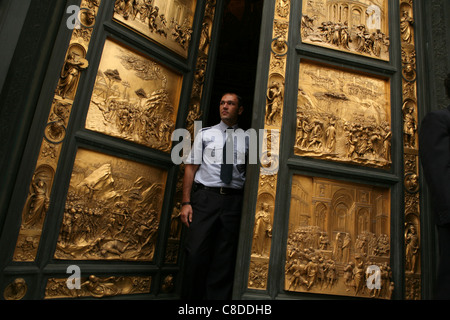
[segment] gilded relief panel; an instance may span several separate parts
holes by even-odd
[[[390,85],[388,80],[308,62],[303,62],[300,66],[300,80],[298,92],[297,111],[297,131],[294,149],[296,155],[380,168],[389,168],[391,164],[391,134]]]
[[[390,192],[386,189],[325,179],[297,175],[293,177],[285,274],[285,290],[289,291],[348,296],[371,297],[390,300],[394,287],[390,265]],[[371,273],[367,270],[376,270],[380,284],[368,289],[367,280]]]
[[[107,40],[105,45],[94,88],[86,121],[87,129],[141,144],[145,146],[167,152],[171,150],[171,135],[175,125],[182,82],[182,76],[166,67],[123,46],[111,40]]]
[[[302,41],[306,43],[321,46],[354,54],[362,55],[384,60],[389,60],[389,49],[390,43],[389,39],[388,12],[388,0],[361,0],[357,1],[351,0],[303,0],[303,7],[301,29]]]
[[[186,58],[187,56],[193,30],[193,23],[197,2],[196,0],[141,0],[137,1],[121,0],[116,0],[114,12],[114,19],[118,22],[136,31],[163,46]]]
[[[127,160],[86,150],[80,149],[76,157],[64,212],[64,216],[55,254],[55,259],[76,260],[113,260],[136,261],[152,261],[154,255],[164,194],[167,175],[166,171]]]
[[[80,289],[68,289],[67,279],[62,279],[52,278],[47,281],[47,285],[45,291],[45,299],[77,298],[86,297],[100,298],[118,296],[122,295],[141,294],[150,293],[151,281],[151,277],[129,277],[123,276],[99,277],[92,275],[85,278],[80,278]]]

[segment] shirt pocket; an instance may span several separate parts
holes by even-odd
[[[203,156],[203,160],[207,163],[214,164],[218,164],[222,163],[222,152],[221,148],[218,148],[214,142],[210,142],[212,143],[207,144],[204,150]]]

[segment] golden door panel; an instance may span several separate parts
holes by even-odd
[[[387,169],[391,166],[391,128],[390,85],[389,80],[374,77],[364,74],[342,70],[315,63],[302,62],[300,66],[300,77],[297,106],[297,131],[294,149],[296,155]]]
[[[153,261],[167,176],[167,171],[131,161],[91,151],[80,149],[77,154],[66,202],[63,222],[57,244],[55,258],[70,260],[111,260],[138,261]]]
[[[51,299],[74,298],[87,297],[100,298],[125,295],[150,293],[151,282],[152,278],[150,277],[134,277],[122,276],[100,277],[92,275],[84,278],[80,278],[80,289],[69,289],[67,283],[67,279],[61,279],[53,278],[48,280],[45,290],[45,299]]]
[[[193,31],[193,23],[197,2],[196,0],[151,0],[139,1],[117,0],[115,4],[114,15],[114,19],[118,22],[138,32],[159,44],[169,49],[186,58],[188,54],[189,45]]]
[[[390,266],[390,191],[386,189],[319,178],[297,175],[293,177],[286,264],[285,269],[285,290],[290,291],[350,296],[371,297],[390,299],[393,288]],[[377,268],[380,276],[379,281],[370,290],[367,284],[367,270],[371,267]]]
[[[358,1],[340,0],[303,0],[303,11],[301,27],[302,41],[306,43],[325,47],[350,53],[362,55],[384,60],[389,60],[389,30],[388,19],[389,15],[388,8],[388,0],[362,0]]]
[[[169,153],[172,144],[171,135],[175,125],[182,83],[182,76],[172,71],[166,67],[125,47],[108,39],[105,44],[103,56],[99,68],[87,117],[86,124],[87,129],[130,141]]]

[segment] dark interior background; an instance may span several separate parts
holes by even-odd
[[[208,126],[214,125],[220,122],[219,109],[219,104],[222,94],[228,92],[233,91],[241,95],[243,99],[245,111],[240,120],[240,128],[247,129],[251,127],[253,102],[257,64],[263,4],[263,0],[227,0],[225,9],[221,26],[216,65],[209,111],[207,122]]]

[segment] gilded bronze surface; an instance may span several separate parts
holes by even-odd
[[[59,82],[57,87],[56,94],[64,99],[66,98],[73,101],[78,86],[82,70],[86,69],[89,65],[89,62],[85,58],[87,53],[85,48],[80,44],[76,43],[72,43],[69,48],[64,65],[62,70]]]
[[[22,278],[17,278],[4,289],[4,292],[3,296],[5,300],[20,300],[24,298],[28,290],[28,287],[25,280]]]
[[[275,212],[275,199],[276,195],[279,163],[279,148],[280,142],[279,135],[281,131],[284,108],[287,62],[289,27],[291,8],[291,0],[276,0],[275,7],[272,36],[272,41],[270,45],[271,59],[270,57],[269,75],[266,93],[265,120],[264,124],[265,134],[263,140],[259,182],[252,242],[252,249],[248,279],[248,288],[262,290],[267,288],[269,264],[272,240],[273,219]]]
[[[69,289],[67,285],[67,279],[55,279],[57,278],[48,279],[45,291],[45,299],[77,298],[86,297],[100,298],[125,295],[150,293],[151,277],[136,277],[122,276],[100,277],[93,275],[80,279],[80,289]]]
[[[391,136],[390,85],[388,80],[373,77],[344,70],[337,69],[313,63],[303,62],[300,66],[300,76],[297,111],[297,132],[294,150],[297,155],[381,168],[389,168],[391,164]]]
[[[66,137],[66,129],[72,112],[73,104],[78,89],[81,73],[89,67],[89,62],[85,59],[87,53],[101,0],[82,0],[80,4],[80,14],[81,24],[79,29],[74,29],[60,74],[46,126],[33,176],[30,183],[28,195],[22,211],[22,220],[13,259],[15,261],[35,261],[40,241],[45,218],[49,207],[53,185],[53,179],[56,172],[62,147]]]
[[[297,175],[293,177],[285,273],[285,290],[290,291],[390,299],[394,288],[390,266],[390,192],[386,189],[331,180]],[[367,270],[368,266],[377,266],[381,273],[380,277],[381,288],[370,290],[367,285]]]
[[[420,251],[421,241],[420,192],[419,175],[420,171],[418,143],[418,117],[417,74],[415,37],[414,0],[400,0],[399,8],[400,28],[402,56],[402,84],[403,102],[402,106],[403,116],[404,177],[404,198],[405,210],[404,239],[405,285],[405,298],[408,300],[420,300],[422,296],[421,273],[421,260]]]
[[[97,76],[86,122],[87,129],[134,142],[166,152],[170,151],[172,142],[171,135],[175,125],[182,82],[182,76],[174,72],[162,65],[131,50],[111,40],[106,40],[104,51]]]
[[[55,254],[55,259],[74,260],[116,260],[139,261],[152,261],[155,251],[167,175],[166,171],[123,159],[86,150],[80,149],[76,158],[64,211],[64,218],[62,224]]]
[[[187,57],[190,42],[193,31],[193,23],[197,2],[196,0],[141,0],[137,1],[121,0],[116,0],[114,12],[114,19],[128,27],[142,34],[152,40],[172,50],[182,56]]]
[[[194,138],[194,122],[201,119],[203,115],[201,108],[201,104],[204,88],[206,71],[208,64],[213,23],[216,15],[216,0],[207,0],[202,25],[201,40],[200,40],[193,85],[190,98],[188,113],[185,124],[185,128],[190,132],[192,141]],[[165,262],[171,264],[176,264],[180,247],[180,227],[181,227],[179,218],[180,210],[180,204],[182,200],[182,181],[184,174],[184,164],[180,164],[178,178],[174,197],[169,239],[166,247]]]
[[[389,60],[389,48],[390,44],[389,35],[389,26],[388,21],[389,17],[387,0],[361,0],[357,1],[351,0],[303,0],[303,13],[301,25],[302,42],[325,47],[346,52],[372,57],[384,60]]]

